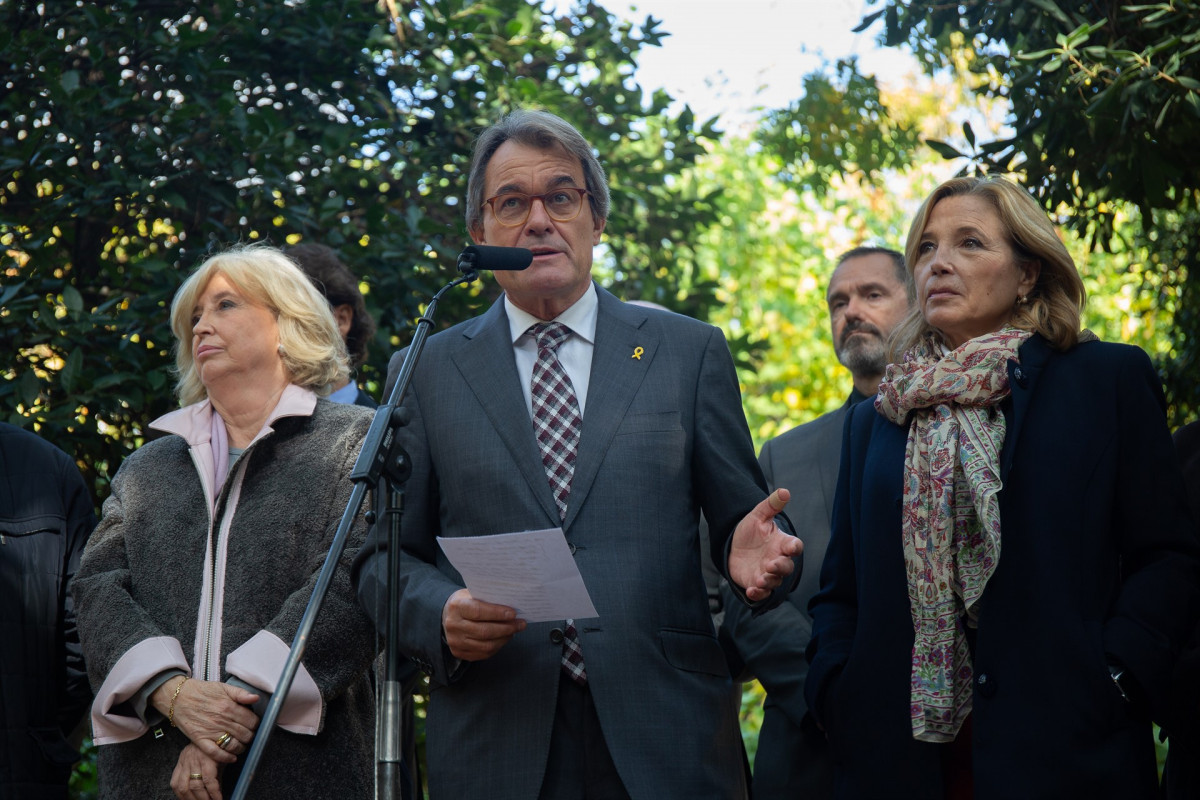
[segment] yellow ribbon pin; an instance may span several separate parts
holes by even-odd
[[[636,346],[631,357],[640,360],[644,352],[644,348],[640,346]]]

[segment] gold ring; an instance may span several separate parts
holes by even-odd
[[[191,773],[189,777],[193,780],[202,780],[204,776],[200,773]]]
[[[232,737],[229,732],[223,732],[215,741],[216,745],[221,749],[224,750],[226,744],[230,741]]]

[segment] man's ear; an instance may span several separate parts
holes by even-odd
[[[606,224],[606,219],[602,218],[597,221],[594,216],[593,237],[593,246],[600,244],[602,234]]]
[[[354,310],[352,306],[348,304],[340,304],[332,308],[336,324],[343,339],[345,339],[353,323],[354,315]]]

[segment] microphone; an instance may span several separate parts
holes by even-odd
[[[460,272],[464,274],[480,270],[497,271],[525,270],[532,263],[533,257],[532,251],[526,248],[477,245],[469,245],[461,252],[457,265]]]

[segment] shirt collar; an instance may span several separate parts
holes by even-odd
[[[564,324],[575,334],[590,344],[594,344],[598,309],[598,298],[594,283],[589,283],[587,290],[575,303],[553,320]],[[543,321],[514,305],[506,294],[504,301],[510,329],[511,340],[515,344],[527,331],[533,325]]]
[[[353,380],[345,386],[331,393],[327,399],[335,403],[352,404],[356,401],[358,394],[358,386]]]
[[[210,427],[211,419],[215,412],[208,398],[201,401],[169,413],[153,421],[150,425],[152,429],[180,435],[192,446],[210,442]],[[267,419],[259,436],[264,432],[271,429],[272,424],[280,418],[294,416],[311,416],[316,408],[317,396],[310,390],[290,383],[284,389],[275,407]]]

